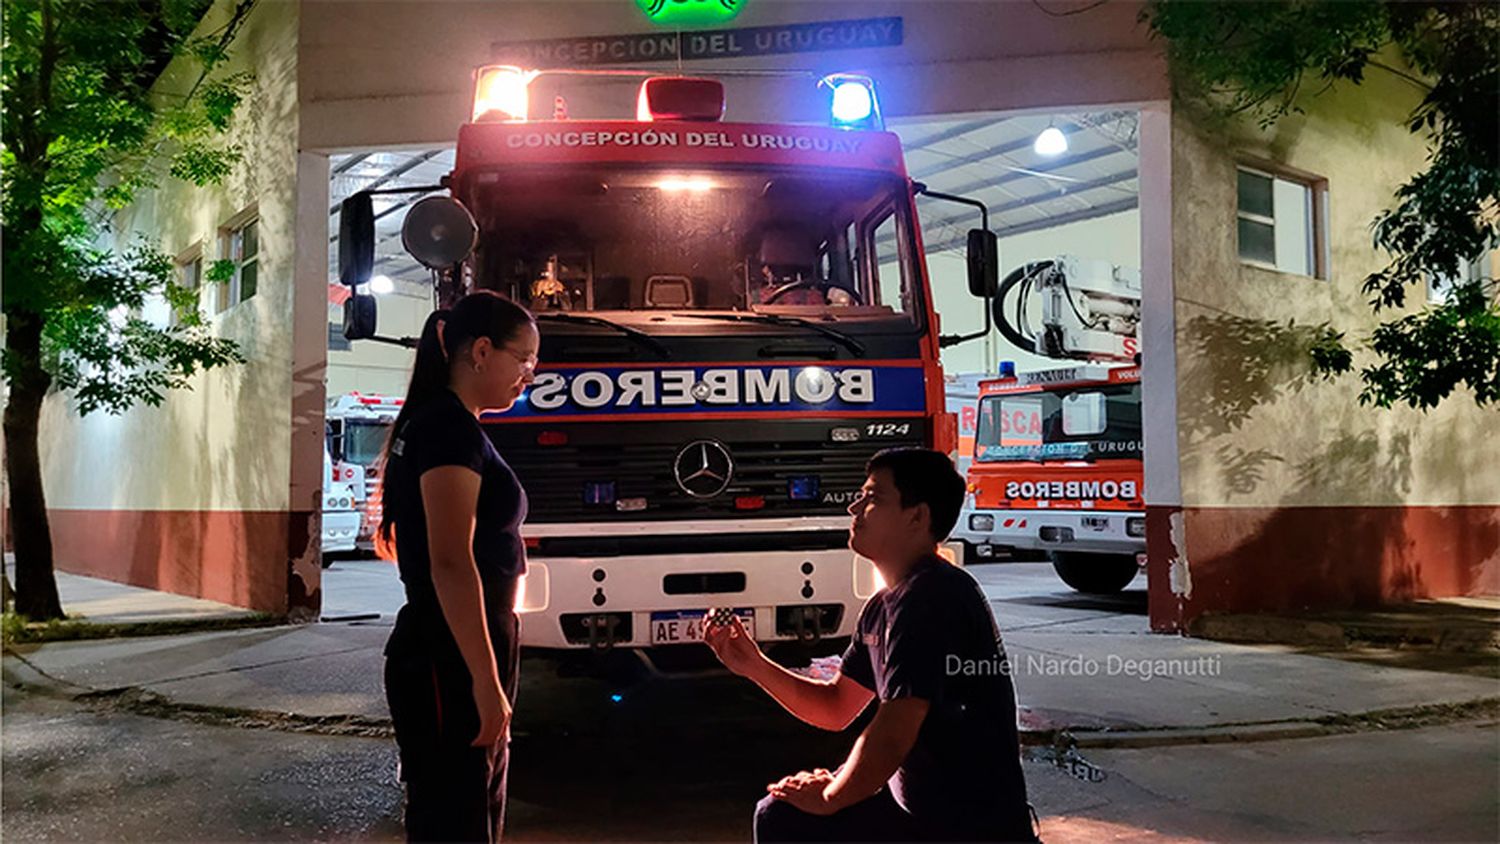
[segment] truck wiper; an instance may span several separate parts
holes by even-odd
[[[567,322],[603,326],[614,330],[633,341],[654,350],[663,358],[671,357],[671,350],[649,334],[638,329],[600,317],[553,312],[534,313],[535,318],[539,321]]]
[[[849,335],[831,328],[801,318],[770,314],[734,314],[672,313],[673,317],[687,317],[708,320],[744,322],[801,327],[813,330],[845,346],[856,355],[861,357],[865,356],[866,350],[863,344]]]

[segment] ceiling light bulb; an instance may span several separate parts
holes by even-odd
[[[1068,141],[1063,132],[1054,126],[1049,126],[1038,135],[1033,146],[1034,151],[1039,155],[1051,157],[1065,153],[1068,149]]]

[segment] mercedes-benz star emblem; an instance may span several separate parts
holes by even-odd
[[[711,498],[722,493],[731,483],[734,472],[734,462],[726,446],[714,440],[699,440],[688,444],[678,452],[673,465],[675,479],[681,489],[694,498]]]

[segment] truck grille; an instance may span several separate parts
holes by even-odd
[[[880,449],[901,446],[923,446],[928,440],[923,420],[909,420],[909,436],[832,443],[832,427],[866,428],[865,422],[763,422],[584,424],[571,425],[511,424],[489,426],[489,434],[526,489],[530,503],[529,522],[674,520],[809,515],[842,515],[865,480],[864,465]],[[697,440],[714,440],[727,448],[734,462],[733,479],[723,492],[708,498],[691,497],[678,486],[673,467],[682,448]],[[644,510],[624,510],[614,503],[587,503],[586,488],[611,485],[615,501],[645,499]],[[788,486],[791,477],[817,477],[817,496],[810,500],[792,500]],[[538,446],[536,437],[543,432],[567,434],[566,445]]]

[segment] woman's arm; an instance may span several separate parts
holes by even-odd
[[[481,476],[467,467],[448,465],[433,468],[420,475],[420,486],[426,518],[431,577],[443,615],[455,639],[472,679],[476,705],[480,718],[480,729],[473,745],[484,746],[500,741],[508,727],[510,706],[499,680],[495,656],[489,636],[481,583],[472,548]]]

